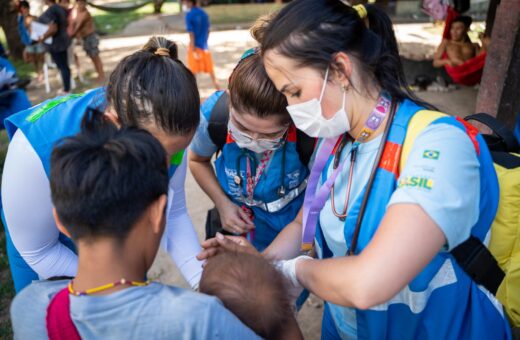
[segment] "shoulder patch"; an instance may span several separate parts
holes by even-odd
[[[177,165],[177,166],[181,164],[182,162],[185,151],[186,150],[182,150],[178,152],[174,154],[173,154],[170,160],[170,165]]]
[[[33,123],[37,121],[39,119],[45,114],[52,109],[61,104],[68,101],[69,100],[81,97],[85,94],[71,94],[62,97],[51,100],[46,104],[42,106],[37,109],[26,118],[26,121]]]

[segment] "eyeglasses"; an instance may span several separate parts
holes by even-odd
[[[261,139],[256,139],[244,132],[240,131],[230,119],[228,123],[228,131],[234,140],[242,144],[247,145],[256,142],[257,145],[268,150],[273,150],[277,149],[282,146],[285,141],[287,132],[288,131],[288,127],[282,132],[280,132],[281,136],[276,138],[270,139],[263,138]]]

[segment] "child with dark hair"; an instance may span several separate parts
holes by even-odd
[[[19,291],[33,280],[58,276],[74,276],[77,269],[77,256],[71,241],[57,230],[51,213],[52,207],[49,190],[50,154],[54,143],[78,132],[87,108],[96,107],[103,112],[99,119],[110,120],[122,127],[136,127],[144,129],[153,134],[161,143],[166,151],[164,161],[169,163],[168,203],[166,211],[167,223],[163,246],[168,251],[191,286],[196,287],[202,271],[201,264],[195,257],[200,250],[200,245],[187,211],[184,190],[187,163],[184,150],[189,144],[198,125],[200,102],[195,78],[178,58],[176,44],[162,37],[152,37],[143,48],[122,59],[112,73],[106,88],[95,89],[82,94],[78,94],[52,99],[36,107],[17,113],[6,120],[6,127],[10,140],[2,180],[2,197],[8,247],[8,254],[16,290]],[[25,209],[32,206],[30,215]]]
[[[20,14],[18,18],[18,28],[21,40],[25,46],[24,53],[24,62],[32,62],[35,68],[37,75],[37,81],[43,81],[43,68],[45,48],[43,44],[35,42],[30,38],[31,32],[31,22],[36,19],[35,17],[30,14],[30,6],[28,1],[23,0],[19,2],[18,7]]]
[[[70,37],[81,39],[83,44],[83,48],[85,52],[91,59],[95,67],[98,76],[97,80],[99,84],[104,83],[105,79],[103,64],[100,57],[99,44],[99,37],[96,32],[95,27],[94,20],[87,8],[87,4],[86,0],[76,0],[77,11],[76,16],[73,21],[73,31]]]
[[[245,326],[216,299],[195,292],[144,280],[156,255],[165,226],[164,212],[167,202],[168,167],[165,161],[165,151],[160,142],[147,131],[135,128],[117,128],[114,124],[87,117],[81,133],[60,142],[52,153],[50,178],[51,194],[54,206],[53,215],[59,230],[74,241],[79,251],[78,272],[73,280],[42,281],[31,284],[14,299],[10,310],[15,338],[28,339],[48,338],[53,339],[75,339],[182,338],[186,339],[233,338],[256,338],[253,332]]]
[[[239,253],[231,251],[223,251],[208,260],[204,268],[200,283],[200,292],[218,297],[228,309],[260,336],[266,339],[292,339],[301,338],[301,334],[294,317],[284,278],[272,265],[260,256],[244,253]]]
[[[208,15],[203,9],[198,6],[196,0],[182,0],[183,9],[186,13],[185,17],[186,29],[189,35],[189,43],[187,59],[188,66],[194,74],[201,73],[208,73],[210,76],[216,90],[220,89],[214,70],[213,60],[208,45],[208,40],[210,32],[210,20]]]

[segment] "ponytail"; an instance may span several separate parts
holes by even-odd
[[[192,133],[199,124],[200,99],[195,77],[178,58],[178,49],[175,43],[163,37],[152,37],[143,47],[142,49],[123,59],[112,73],[109,80],[106,91],[108,105],[117,113],[119,121],[123,127],[130,126],[143,128],[148,125],[152,124],[168,133],[184,135]]]

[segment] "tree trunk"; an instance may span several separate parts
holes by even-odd
[[[165,2],[165,0],[155,0],[153,1],[154,7],[154,13],[156,14],[160,14],[161,12],[162,7]]]
[[[12,57],[16,59],[21,59],[24,47],[21,41],[18,29],[17,18],[18,11],[15,2],[12,0],[0,0],[0,25],[4,32],[6,37],[9,50]]]

